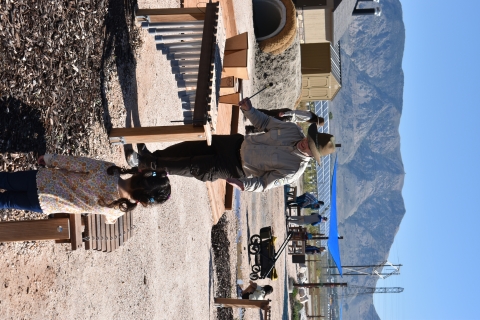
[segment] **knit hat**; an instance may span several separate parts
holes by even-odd
[[[325,133],[319,133],[317,128],[317,124],[311,124],[308,129],[308,144],[313,156],[318,163],[321,164],[321,157],[335,152],[335,139],[333,135]]]

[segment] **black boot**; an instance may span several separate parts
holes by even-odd
[[[137,143],[137,148],[139,156],[140,155],[151,155],[153,154],[149,151],[144,143],[139,143],[138,145]]]
[[[157,160],[155,157],[148,154],[143,154],[141,155],[137,154],[138,160],[137,165],[139,170],[148,170],[161,171],[161,167],[157,165]]]

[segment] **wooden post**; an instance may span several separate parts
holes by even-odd
[[[308,240],[327,240],[330,238],[326,236],[320,236],[312,235],[312,238]],[[339,236],[338,238],[339,240],[343,239],[343,236]]]
[[[219,103],[232,104],[232,105],[237,104],[238,104],[240,97],[239,93],[232,93],[234,94],[230,94],[222,96],[219,97]]]
[[[267,310],[269,307],[270,309],[269,304],[271,300],[254,300],[242,299],[220,298],[214,298],[214,302],[216,307],[225,307],[248,308],[258,308],[263,310]]]
[[[72,250],[76,250],[82,247],[82,230],[81,215],[79,214],[69,214],[70,232],[70,236],[71,248]]]
[[[206,8],[205,20],[204,24],[200,54],[196,91],[195,100],[195,106],[193,116],[194,121],[204,120],[209,107],[206,101],[211,101],[208,97],[210,91],[209,88],[211,86],[212,64],[214,54],[215,32],[218,7],[218,3],[207,3]],[[209,130],[209,125],[204,122],[203,124],[205,128]],[[199,123],[194,122],[194,126],[200,126]]]
[[[205,20],[205,13],[199,8],[165,8],[163,9],[140,9],[136,11],[136,17],[141,17],[148,16],[148,20],[152,23],[159,22],[179,22],[190,21]]]
[[[191,125],[180,125],[176,126],[166,126],[131,128],[113,128],[109,136],[110,143],[119,143],[126,144],[137,143],[160,142],[174,142],[191,141],[206,140],[205,131],[203,127],[195,127]]]
[[[300,284],[296,283],[292,285],[295,287],[316,288],[317,287],[346,287],[349,285],[346,283],[302,283]]]
[[[9,221],[0,223],[0,242],[24,241],[47,240],[63,240],[70,239],[70,233],[69,218],[60,218],[56,219],[37,220],[21,221]]]
[[[230,134],[237,134],[238,132],[239,117],[240,113],[240,108],[239,106],[234,104],[233,106],[232,104],[232,111],[231,126],[231,130]]]

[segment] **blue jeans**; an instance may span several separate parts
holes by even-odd
[[[297,197],[295,203],[294,201],[290,201],[286,204],[289,205],[295,205],[299,207],[300,208],[302,208],[304,203],[306,199],[304,198],[306,197],[305,194],[304,194]]]
[[[42,210],[39,203],[37,191],[36,178],[37,170],[32,170],[30,171],[8,172],[0,172],[0,189],[4,189],[6,191],[0,193],[0,209],[14,209],[25,210],[42,213]]]

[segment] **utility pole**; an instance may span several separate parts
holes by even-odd
[[[343,275],[356,276],[362,275],[365,276],[377,276],[381,278],[381,279],[385,279],[392,275],[400,275],[400,268],[403,264],[393,264],[387,261],[382,262],[382,263],[374,265],[368,265],[348,266],[350,265],[343,266],[342,264]],[[323,267],[326,268],[336,268],[336,266]],[[330,275],[340,275],[339,273]]]
[[[349,285],[346,283],[330,283],[326,282],[328,283],[302,283],[300,284],[296,283],[292,285],[295,287],[316,288],[319,287],[346,287]]]
[[[325,236],[321,234],[320,235],[314,234],[312,234],[312,238],[310,239],[306,239],[309,240],[327,240],[330,238],[327,236]],[[338,236],[338,239],[341,240],[343,239],[343,236]]]
[[[351,286],[344,290],[344,291],[342,295],[345,297],[347,296],[351,296],[363,294],[385,293],[400,293],[404,291],[404,288],[400,287],[369,287],[355,286]]]

